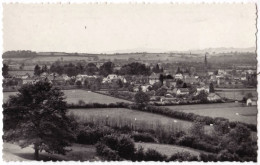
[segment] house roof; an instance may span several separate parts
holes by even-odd
[[[189,89],[187,88],[180,88],[178,89],[182,92],[189,92]]]

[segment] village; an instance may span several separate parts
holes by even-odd
[[[232,98],[219,95],[217,89],[248,89],[256,87],[256,69],[252,67],[250,68],[239,68],[235,69],[229,68],[212,68],[207,58],[209,54],[206,53],[203,60],[198,67],[190,66],[186,67],[180,64],[179,66],[166,64],[164,62],[154,63],[149,63],[138,60],[130,59],[127,63],[122,60],[107,61],[101,60],[95,62],[91,61],[88,62],[84,61],[72,63],[65,62],[61,59],[48,65],[44,64],[41,65],[29,66],[30,70],[26,69],[27,66],[23,63],[7,61],[4,65],[4,80],[3,82],[4,92],[16,91],[21,86],[25,84],[34,83],[41,80],[47,81],[64,90],[69,89],[83,89],[131,101],[134,101],[134,97],[137,92],[141,91],[149,96],[149,104],[162,105],[189,104],[211,102],[242,101],[255,105],[257,99],[252,95],[244,96],[243,99],[234,97]]]

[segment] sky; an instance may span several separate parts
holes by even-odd
[[[256,43],[256,8],[254,3],[249,4],[147,4],[3,4],[3,39],[4,51],[15,50],[22,50],[64,52],[105,53],[124,51],[132,52],[139,51],[155,52],[178,51],[195,50],[208,48],[229,47],[240,48],[255,47]]]

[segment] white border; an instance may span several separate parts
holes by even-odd
[[[99,1],[91,0],[2,0],[2,4],[5,3],[44,3],[42,4],[49,3],[104,3],[158,3],[183,3],[187,4],[192,3],[214,3],[257,3],[258,9],[259,11],[260,7],[260,5],[259,7],[260,1],[258,0],[129,0],[97,0]],[[116,164],[120,165],[125,164],[123,165],[132,164],[137,164],[137,161],[136,163],[132,162],[72,162],[74,161],[66,162],[38,162],[34,161],[28,162],[4,162],[2,159],[2,140],[0,140],[0,147],[1,145],[0,152],[0,164],[17,165],[24,164],[28,164],[35,165],[40,163],[43,164],[57,164],[61,165],[66,164],[90,164],[101,165],[99,164],[105,165],[110,164],[108,165]],[[3,26],[2,23],[3,13],[3,9],[1,4],[0,9],[1,15],[0,28],[1,26],[0,35],[1,38],[0,43],[0,47],[1,55],[3,52],[3,39],[2,41],[3,35],[2,30]],[[142,162],[141,164],[167,164],[174,164],[179,165],[177,164],[190,165],[191,163],[191,162],[172,162],[168,163],[164,162]],[[228,165],[235,164],[241,164],[254,165],[257,163],[249,162],[245,163],[235,162],[236,163],[230,162],[216,162],[218,163],[211,162],[206,164],[224,164]],[[259,18],[260,16],[258,15],[257,23],[257,27],[260,27],[260,22]],[[260,53],[259,49],[260,47],[259,42],[257,42],[257,49],[258,47],[257,54],[259,54]],[[260,71],[260,64],[258,61],[257,68],[258,74]],[[259,88],[259,82],[257,87],[258,94],[258,98],[260,98],[259,95],[260,91]],[[197,165],[204,163],[202,162],[192,162],[193,163],[192,164]],[[4,93],[0,92],[0,99],[3,100],[3,94]],[[0,129],[2,130],[3,126],[3,122],[0,122]],[[260,154],[258,149],[258,161],[260,161]],[[0,115],[0,121],[2,121],[3,117],[1,112]],[[260,137],[259,134],[260,130],[258,125],[258,137]],[[4,132],[0,131],[0,138],[2,137],[2,133]],[[259,39],[260,37],[258,32],[257,35],[257,39]],[[260,75],[258,75],[258,83],[259,81],[260,82]],[[260,99],[258,99],[258,105],[260,105]],[[0,80],[2,83],[2,76],[0,76]],[[260,57],[257,57],[257,60],[260,61]],[[0,68],[2,68],[2,63],[1,61],[0,66]],[[2,92],[2,85],[0,85],[0,88]],[[260,121],[260,118],[258,114],[258,121]],[[258,141],[258,147],[260,150],[260,146]],[[258,10],[258,14],[260,13]],[[2,105],[2,100],[1,103]],[[2,69],[1,70],[2,73]]]

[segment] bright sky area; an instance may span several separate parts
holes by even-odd
[[[4,51],[13,50],[52,51],[73,52],[102,53],[116,52],[122,50],[128,50],[129,52],[140,51],[180,51],[209,48],[226,47],[242,48],[255,47],[256,19],[256,5],[252,3],[250,4],[181,4],[145,4],[85,4],[4,4],[3,26],[4,44]]]

